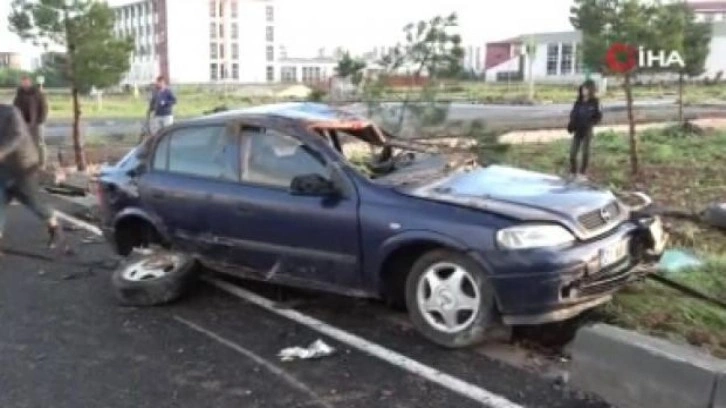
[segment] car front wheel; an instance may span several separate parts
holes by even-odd
[[[473,345],[483,340],[489,327],[494,323],[496,316],[494,293],[483,269],[468,256],[449,250],[435,250],[425,254],[415,262],[406,282],[406,301],[411,320],[419,332],[432,341],[442,346],[450,348],[459,348]]]

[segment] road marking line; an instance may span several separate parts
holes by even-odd
[[[101,229],[89,223],[72,216],[60,211],[55,210],[55,215],[59,218],[96,235],[101,236],[103,235]]]
[[[293,376],[289,374],[264,358],[238,344],[224,338],[215,333],[175,314],[174,319],[178,322],[190,328],[243,355],[266,369],[273,374],[279,377],[289,385],[313,399],[315,404],[327,408],[334,408],[323,400],[312,390]]]
[[[404,370],[427,379],[463,396],[481,403],[490,408],[524,408],[505,398],[477,386],[418,362],[405,356],[297,311],[289,309],[278,309],[272,301],[229,283],[204,276],[204,280],[214,286],[228,293],[245,300],[271,312],[292,320],[366,353],[383,360]],[[320,401],[321,405],[330,407],[312,391],[293,377],[250,351],[182,318],[175,316],[178,321],[190,327],[243,354],[262,365],[272,372],[281,376],[293,386]],[[102,232],[98,227],[59,211],[55,211],[59,217],[77,226],[102,237]]]
[[[204,281],[230,294],[245,300],[271,312],[294,321],[368,354],[378,358],[413,374],[417,375],[463,396],[481,403],[485,406],[492,408],[523,408],[514,403],[503,397],[426,365],[374,343],[297,311],[289,309],[279,309],[275,307],[275,303],[263,297],[224,281],[206,276],[203,276]]]

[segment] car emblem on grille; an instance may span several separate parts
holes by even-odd
[[[612,217],[612,216],[610,212],[607,208],[602,208],[600,211],[601,218],[607,223],[607,222],[611,221]]]

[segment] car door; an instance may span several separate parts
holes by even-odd
[[[139,183],[139,190],[145,206],[161,223],[177,247],[206,254],[214,250],[214,240],[215,234],[208,221],[215,205],[212,199],[216,191],[238,186],[240,178],[239,143],[238,134],[230,132],[225,125],[197,125],[178,128],[166,133],[156,147],[150,167],[150,171],[142,177]]]
[[[363,287],[359,265],[358,202],[354,191],[346,197],[299,196],[291,194],[290,185],[295,176],[317,173],[329,179],[331,171],[324,161],[297,138],[273,129],[245,128],[242,132],[242,180],[238,189],[227,191],[228,197],[217,197],[229,204],[227,211],[217,213],[215,222],[234,249],[236,263],[255,271],[267,279],[278,278],[296,283],[335,290],[340,289],[348,290]]]

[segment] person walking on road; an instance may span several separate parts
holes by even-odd
[[[6,220],[7,206],[13,198],[17,200],[42,220],[46,225],[49,236],[48,246],[52,248],[56,246],[61,231],[54,210],[40,200],[39,195],[38,172],[40,164],[39,152],[36,144],[29,133],[20,110],[11,105],[0,103],[0,241],[1,243]],[[71,251],[67,248],[67,252]]]
[[[585,179],[590,157],[591,141],[593,137],[593,129],[602,119],[602,114],[599,101],[596,95],[596,88],[593,81],[587,79],[579,88],[577,98],[570,114],[570,118],[567,129],[570,134],[573,134],[573,138],[570,151],[570,173],[576,179]],[[578,169],[578,156],[581,150],[582,159]]]
[[[38,86],[34,86],[29,76],[25,76],[21,78],[21,83],[17,90],[13,105],[19,109],[32,138],[39,152],[39,168],[44,170],[47,158],[46,153],[47,152],[44,135],[44,124],[46,120],[48,112],[48,106],[46,97],[44,93]]]
[[[151,131],[154,133],[164,128],[173,124],[173,107],[177,101],[175,95],[168,86],[164,77],[163,76],[159,76],[156,81],[155,86],[150,103],[147,117],[151,118]]]

